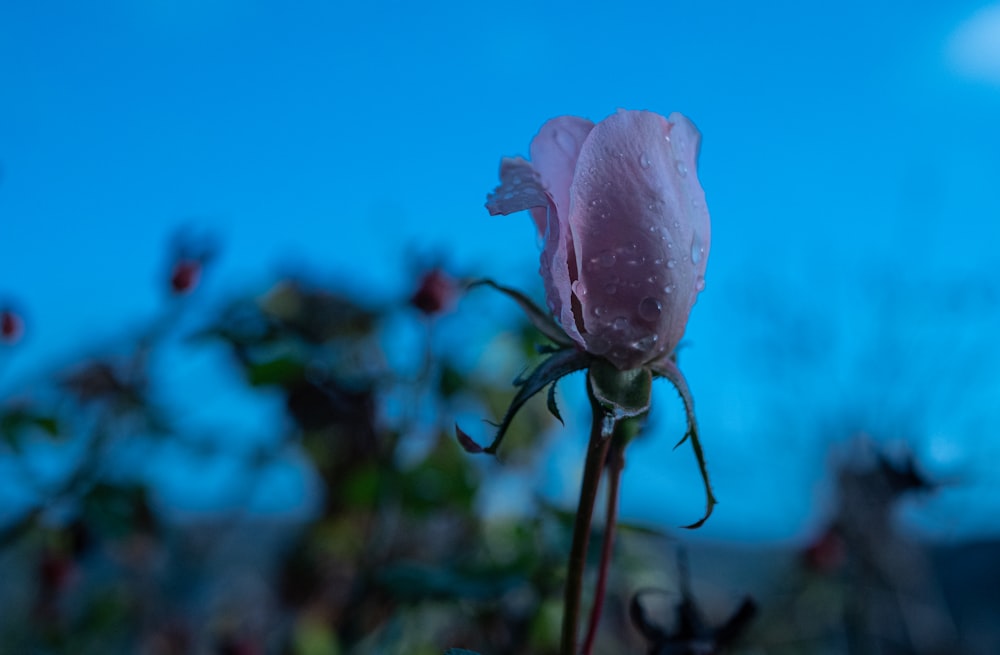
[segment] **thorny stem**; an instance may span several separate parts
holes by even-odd
[[[625,463],[624,450],[628,440],[624,433],[624,423],[619,421],[612,438],[613,443],[607,458],[608,477],[607,482],[607,502],[605,523],[598,577],[586,635],[581,652],[585,655],[590,655],[593,647],[603,608],[604,597],[606,592],[607,578],[612,552],[618,509],[618,499],[621,476]]]
[[[595,398],[592,393],[588,393],[591,402],[592,414],[592,423],[579,500],[574,526],[572,542],[568,565],[568,572],[565,590],[560,655],[578,655],[576,650],[579,614],[581,602],[583,576],[595,502],[604,465],[612,439],[603,433],[605,410]]]

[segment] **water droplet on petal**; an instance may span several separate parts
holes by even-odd
[[[703,276],[698,276],[695,288],[696,292],[700,292],[703,291],[706,285],[705,280]]]
[[[604,293],[608,295],[614,295],[617,291],[617,286],[612,283],[606,283],[603,288]]]
[[[638,310],[639,316],[643,319],[649,321],[654,321],[660,316],[662,309],[662,305],[659,300],[651,296],[645,298],[640,302]]]
[[[694,265],[698,265],[702,260],[704,253],[704,245],[700,235],[697,231],[695,231],[692,238],[691,249],[691,260]]]
[[[598,318],[607,314],[607,310],[604,306],[598,305],[593,307],[592,312]]]
[[[688,170],[686,164],[679,160],[676,163],[676,167],[678,174],[682,177],[686,177]]]
[[[658,339],[657,334],[651,334],[643,338],[637,340],[630,345],[635,350],[642,352],[648,352],[653,348]]]
[[[675,268],[676,264],[675,260],[671,258],[667,260],[667,269],[671,269]]]
[[[616,257],[614,253],[608,250],[605,250],[598,254],[597,259],[598,265],[604,268],[611,268],[616,262]]]
[[[642,168],[649,168],[650,164],[650,160],[644,151],[640,156],[640,164]]]
[[[617,331],[622,331],[628,328],[629,324],[629,318],[622,316],[618,316],[612,323],[612,328]]]
[[[675,287],[671,284],[667,284],[669,285],[664,286],[663,290],[666,294],[670,294],[673,292],[674,288]]]
[[[578,280],[572,283],[571,288],[572,292],[579,298],[582,298],[587,295],[587,290],[583,283]]]
[[[598,202],[598,200],[597,199],[593,199],[590,201],[590,205],[593,206],[597,206]]]

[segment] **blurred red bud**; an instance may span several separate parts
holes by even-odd
[[[202,265],[199,261],[189,260],[179,260],[174,265],[171,273],[170,284],[172,292],[177,295],[183,295],[189,293],[197,286],[201,275]]]
[[[2,310],[0,313],[0,343],[9,344],[17,343],[23,335],[24,327],[22,318],[17,314],[10,310]]]
[[[432,315],[450,309],[454,302],[458,291],[456,282],[448,275],[439,269],[433,269],[424,274],[418,288],[410,300],[410,304],[425,314]]]
[[[803,562],[808,569],[820,573],[831,573],[839,570],[846,560],[846,550],[843,538],[835,528],[831,527],[819,536],[803,550]]]

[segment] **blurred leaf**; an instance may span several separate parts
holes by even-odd
[[[0,414],[0,440],[5,442],[16,451],[20,451],[20,439],[25,432],[33,429],[38,430],[50,437],[55,438],[61,436],[61,422],[53,416],[37,413],[25,406],[15,406]]]
[[[281,356],[264,362],[250,364],[247,368],[247,375],[249,383],[253,386],[285,386],[303,378],[305,373],[305,365],[297,358],[290,356]]]
[[[439,392],[444,399],[450,398],[462,390],[468,385],[464,375],[451,365],[443,363],[439,381]]]
[[[391,591],[398,600],[413,602],[432,599],[443,600],[485,600],[498,598],[511,589],[520,584],[520,578],[509,576],[504,577],[469,575],[452,569],[415,563],[398,563],[385,567],[377,573],[378,582]]]
[[[458,648],[452,648],[446,651],[445,651],[444,655],[480,655],[479,653],[470,650]]]
[[[355,507],[370,507],[374,505],[379,494],[381,480],[379,470],[374,466],[367,466],[349,474],[340,489],[343,498],[348,506]]]
[[[301,618],[295,625],[293,639],[293,651],[295,655],[337,655],[340,651],[336,636],[331,629],[328,623],[320,618],[307,615]]]

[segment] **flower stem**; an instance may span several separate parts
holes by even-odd
[[[572,543],[569,559],[567,581],[565,590],[560,655],[577,655],[576,650],[579,614],[581,602],[583,578],[595,502],[604,465],[612,438],[604,433],[605,410],[595,398],[592,393],[588,393],[592,409],[592,425],[585,463],[577,513],[575,519]]]
[[[624,467],[624,449],[628,439],[623,434],[623,425],[620,421],[616,427],[612,446],[608,455],[607,466],[609,470],[607,484],[607,502],[605,524],[597,583],[586,634],[582,649],[582,655],[590,655],[595,639],[602,612],[607,583],[607,577],[612,553],[618,508],[618,498],[622,471]]]

